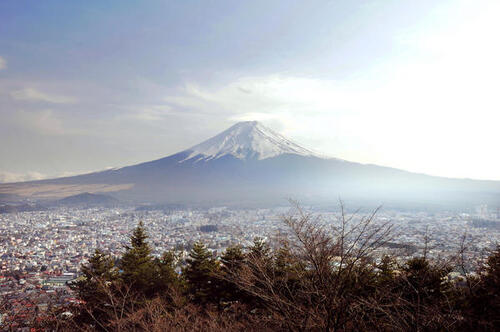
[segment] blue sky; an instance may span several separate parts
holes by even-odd
[[[500,138],[498,127],[500,108],[497,91],[500,53],[497,40],[499,5],[498,1],[389,1],[58,1],[2,0],[0,6],[0,181],[12,181],[72,174],[126,165],[162,157],[194,145],[240,120],[258,120],[307,147],[332,156],[365,163],[372,163],[443,176],[500,179],[500,159],[495,151]]]

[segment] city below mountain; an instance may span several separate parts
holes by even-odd
[[[289,197],[305,203],[330,203],[339,199],[388,206],[442,208],[472,206],[476,204],[497,203],[500,199],[500,181],[492,181],[444,178],[413,173],[392,168],[356,163],[334,158],[327,158],[302,147],[255,121],[238,123],[214,137],[186,150],[164,158],[131,166],[76,176],[54,179],[20,183],[0,184],[0,193],[31,200],[52,200],[85,193],[110,193],[121,201],[133,203],[156,203],[217,205],[221,204],[242,206],[284,204]]]

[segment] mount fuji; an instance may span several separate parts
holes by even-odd
[[[258,122],[251,121],[237,123],[221,133],[188,149],[161,159],[126,167],[70,177],[21,183],[0,184],[0,194],[18,195],[26,198],[48,200],[89,192],[94,193],[109,193],[123,201],[136,202],[163,203],[249,205],[282,203],[289,197],[304,202],[332,202],[339,198],[407,207],[428,205],[448,207],[455,206],[463,207],[478,204],[497,204],[500,200],[500,181],[487,181],[444,178],[412,173],[392,168],[357,163],[323,156],[300,146]]]
[[[216,136],[186,150],[190,154],[185,160],[191,160],[196,157],[196,161],[207,161],[220,158],[226,156],[231,156],[241,160],[256,159],[260,160],[279,156],[285,154],[291,154],[308,157],[316,154],[290,141],[281,135],[273,131],[256,121],[248,121],[246,122],[239,122]]]

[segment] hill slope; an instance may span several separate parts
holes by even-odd
[[[118,200],[110,196],[101,194],[95,194],[86,192],[80,194],[69,196],[55,202],[56,205],[74,206],[78,205],[79,206],[107,206],[114,205],[118,204]]]

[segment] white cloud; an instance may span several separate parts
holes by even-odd
[[[184,109],[196,114],[200,113],[226,121],[261,120],[284,134],[305,143],[306,147],[338,157],[361,162],[381,164],[434,175],[500,179],[498,172],[499,157],[491,153],[494,142],[500,141],[500,134],[495,128],[500,121],[500,104],[494,94],[490,94],[488,85],[483,88],[476,86],[479,82],[470,83],[468,76],[461,82],[445,68],[440,72],[433,64],[415,64],[395,68],[381,79],[375,80],[368,78],[340,82],[329,80],[275,75],[260,77],[245,77],[220,87],[201,87],[190,83],[179,94],[165,99],[173,109]]]
[[[58,95],[54,95],[45,93],[33,88],[26,88],[10,92],[11,97],[17,100],[26,101],[39,101],[57,104],[68,104],[75,103],[76,99],[72,97]]]
[[[25,173],[18,173],[12,172],[0,171],[0,183],[4,183],[21,182],[28,181],[45,179],[47,177],[43,174],[38,172],[33,171]]]
[[[140,106],[132,107],[133,111],[134,110],[132,114],[128,115],[130,117],[135,120],[138,120],[148,122],[156,122],[164,119],[167,115],[171,114],[171,108],[167,105],[146,105],[148,106],[138,105]]]
[[[334,156],[351,160],[385,165],[442,176],[500,179],[500,155],[493,152],[500,141],[500,101],[496,90],[500,69],[500,45],[494,42],[500,25],[497,20],[500,3],[491,0],[483,7],[467,3],[453,14],[454,18],[438,25],[431,22],[429,26],[397,37],[405,51],[379,62],[369,70],[353,78],[337,80],[289,75],[245,76],[221,86],[201,86],[190,82],[179,92],[166,98],[167,103],[174,109],[187,111],[226,121],[260,120],[312,148]],[[436,12],[436,22],[442,22],[442,12]]]
[[[7,63],[6,59],[0,56],[0,70],[6,69],[7,67]]]
[[[62,120],[51,110],[47,109],[48,110],[34,111],[17,111],[12,121],[14,121],[15,125],[22,128],[26,128],[37,133],[45,135],[54,136],[63,135],[68,133],[68,129],[64,125]]]

